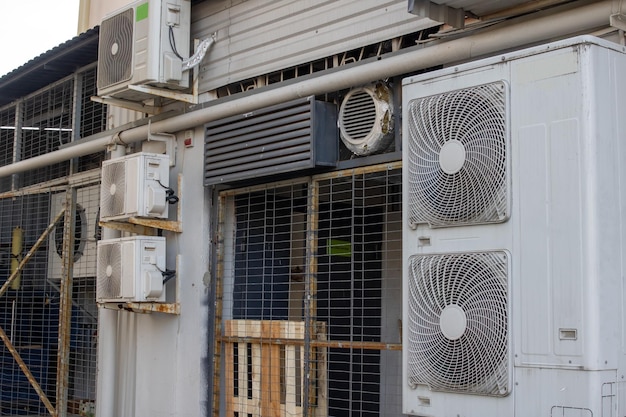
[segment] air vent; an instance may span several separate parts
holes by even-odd
[[[96,297],[98,300],[113,299],[118,299],[121,295],[122,267],[122,260],[121,245],[117,244],[102,244],[98,242],[97,262],[98,266],[97,270]]]
[[[358,156],[364,156],[381,152],[387,149],[393,139],[393,133],[394,123],[391,91],[383,82],[374,85],[353,89],[346,95],[341,105],[338,124],[344,145],[354,154]]]
[[[99,90],[116,84],[130,80],[132,76],[133,60],[133,43],[134,39],[133,34],[134,22],[133,24],[134,8],[130,8],[103,21],[101,24],[99,44],[97,86]]]
[[[409,259],[407,322],[408,335],[407,352],[408,382],[410,386],[427,385],[432,391],[440,391],[499,396],[507,395],[510,391],[509,371],[508,274],[507,256],[505,252],[486,252],[434,255],[413,255]]]
[[[409,205],[409,222],[414,225],[424,223],[437,227],[502,222],[509,218],[508,195],[508,136],[505,85],[502,81],[409,101],[407,112]]]
[[[206,124],[205,155],[205,185],[224,184],[276,175],[301,174],[303,170],[312,170],[327,169],[336,165],[338,142],[336,107],[332,104],[310,98],[294,101]]]

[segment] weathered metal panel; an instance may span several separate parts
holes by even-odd
[[[282,174],[298,170],[334,166],[337,160],[338,136],[336,121],[336,105],[318,101],[311,97],[261,109],[257,111],[224,119],[206,125],[205,154],[206,161],[205,172],[205,185],[226,184],[236,181],[275,174]]]
[[[438,23],[407,13],[407,0],[250,0],[242,2],[224,0],[201,3],[193,9],[192,37],[203,39],[217,31],[217,39],[201,66],[199,81],[199,92],[206,92],[227,84],[301,64],[431,27]]]

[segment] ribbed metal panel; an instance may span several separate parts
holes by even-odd
[[[237,181],[326,167],[332,167],[336,164],[338,144],[337,113],[335,104],[318,101],[312,97],[290,102],[206,124],[205,155],[205,185],[233,183]]]
[[[216,32],[218,38],[200,67],[199,80],[199,92],[208,91],[235,82],[319,59],[438,25],[432,20],[416,16],[407,12],[407,0],[252,0],[242,1],[219,0],[202,2],[195,6],[192,27],[192,38],[203,39]]]

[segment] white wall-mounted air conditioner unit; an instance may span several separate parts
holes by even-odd
[[[121,220],[133,217],[167,218],[168,212],[167,192],[169,188],[169,156],[165,154],[157,154],[140,152],[115,159],[104,161],[102,165],[100,205],[100,217],[102,221],[115,220]]]
[[[626,390],[620,376],[626,371],[624,303],[624,282],[626,259],[626,151],[623,116],[626,111],[626,85],[619,81],[626,70],[626,56],[621,46],[591,37],[580,37],[404,79],[403,88],[403,411],[409,415],[440,417],[458,415],[463,417],[625,415]]]
[[[182,61],[190,56],[190,0],[140,0],[105,17],[101,23],[100,30],[97,87],[99,96],[107,96],[137,101],[149,98],[148,94],[129,89],[128,85],[141,85],[178,90],[183,90],[189,88],[189,71],[182,71]]]
[[[97,230],[100,189],[97,185],[77,189],[76,196],[75,229],[73,259],[73,278],[96,277],[96,231]],[[48,248],[48,277],[57,280],[62,277],[62,260],[64,220],[62,218],[50,235]],[[66,195],[63,191],[62,193],[51,194],[50,214],[51,222],[65,205]]]
[[[165,237],[149,236],[132,236],[123,238],[108,239],[99,241],[97,247],[97,266],[96,299],[99,303],[124,301],[141,302],[165,302],[165,288],[163,282],[165,269],[166,242]]]

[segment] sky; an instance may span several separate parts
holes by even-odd
[[[2,25],[0,25],[0,77],[54,47],[72,38],[77,35],[79,0],[24,0],[12,1],[2,0]]]

